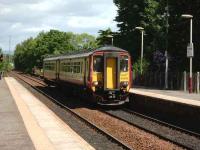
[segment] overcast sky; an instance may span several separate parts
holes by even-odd
[[[8,51],[9,47],[9,36],[11,36],[11,48],[12,52],[15,48],[15,45],[20,42],[27,38],[32,36],[36,36],[40,31],[47,31],[51,29],[56,29],[67,32],[70,31],[77,33],[81,33],[85,32],[96,36],[99,29],[107,29],[109,26],[113,31],[117,31],[116,23],[113,21],[116,15],[116,11],[117,9],[112,0],[0,0],[0,47],[2,47],[4,51]]]

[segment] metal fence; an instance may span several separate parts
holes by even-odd
[[[137,72],[133,72],[133,85],[137,87],[153,88],[156,89],[165,89],[165,73],[163,72],[148,72],[142,75],[138,74]],[[169,72],[168,75],[168,89],[171,90],[182,90],[187,91],[188,89],[189,73],[183,72]],[[199,73],[193,73],[193,91],[197,93],[199,93],[200,86],[199,81],[200,83],[200,77]]]

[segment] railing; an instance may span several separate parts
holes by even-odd
[[[142,75],[139,74],[135,72],[133,72],[133,85],[136,87],[152,88],[157,89],[165,89],[165,73],[163,72],[148,72]],[[188,91],[189,73],[183,72],[169,72],[168,75],[168,89],[171,90],[177,90]],[[200,75],[198,71],[197,73],[193,73],[193,92],[200,93]]]

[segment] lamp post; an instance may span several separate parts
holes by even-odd
[[[165,9],[166,9],[166,14],[165,12],[166,17],[165,15],[166,19],[166,47],[165,56],[166,60],[165,65],[165,89],[168,89],[168,69],[169,65],[168,50],[168,37],[169,23],[168,18],[169,20],[169,7],[168,0],[167,1],[167,5]]]
[[[143,54],[144,40],[144,28],[142,27],[136,27],[135,30],[140,30],[141,32],[141,65],[140,63],[141,75],[143,72],[143,67],[142,69],[143,61]]]
[[[114,43],[113,36],[111,35],[106,36],[109,38],[111,38],[111,43],[113,47],[113,41]]]
[[[190,59],[190,68],[189,83],[189,93],[192,93],[193,89],[192,80],[192,60],[194,53],[193,54],[194,47],[193,49],[192,34],[193,20],[193,16],[189,14],[182,14],[181,17],[183,18],[190,19],[190,43],[187,49],[187,57],[191,58]]]

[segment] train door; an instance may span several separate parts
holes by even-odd
[[[108,90],[114,90],[118,89],[119,86],[118,85],[119,81],[118,83],[118,79],[119,75],[118,77],[119,65],[119,61],[118,63],[119,59],[118,56],[117,56],[107,55],[109,56],[104,56],[104,63],[105,61],[104,66],[104,88]]]

